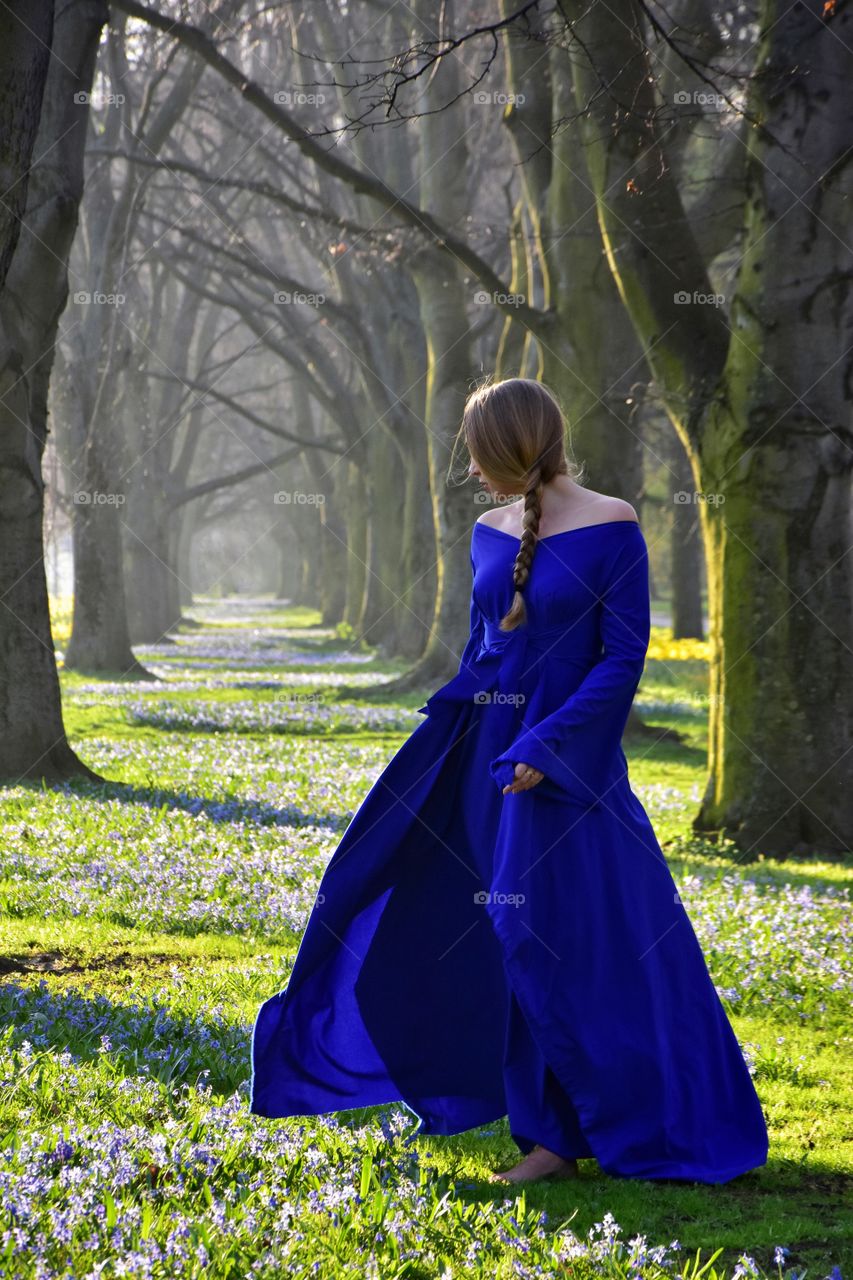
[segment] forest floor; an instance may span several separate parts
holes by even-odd
[[[626,741],[632,787],[652,821],[758,1090],[771,1137],[768,1163],[721,1186],[619,1179],[582,1159],[578,1181],[513,1189],[488,1182],[489,1172],[519,1158],[505,1120],[456,1137],[406,1141],[417,1121],[401,1104],[317,1118],[268,1121],[248,1113],[251,1029],[260,1003],[284,987],[324,867],[363,796],[421,717],[417,711],[429,689],[391,703],[370,688],[402,668],[347,645],[310,612],[273,602],[199,601],[176,643],[137,650],[158,683],[109,682],[62,673],[66,725],[77,753],[111,782],[7,788],[0,803],[0,1277],[335,1277],[381,1278],[678,1277],[765,1277],[851,1280],[850,1151],[851,1040],[845,979],[851,863],[758,858],[745,864],[733,847],[699,841],[689,829],[704,784],[708,654],[699,642],[674,643],[656,626],[636,706],[649,724],[679,729],[683,742]],[[339,693],[341,685],[363,688],[364,698]]]

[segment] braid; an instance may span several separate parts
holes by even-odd
[[[528,580],[535,550],[538,540],[538,530],[541,517],[541,507],[544,484],[541,473],[541,469],[537,467],[531,474],[532,483],[525,492],[520,543],[513,568],[514,597],[509,611],[500,622],[501,630],[510,630],[527,621],[526,608],[522,591]]]

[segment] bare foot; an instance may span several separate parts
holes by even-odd
[[[517,1183],[547,1178],[573,1178],[578,1176],[577,1160],[567,1160],[541,1146],[537,1145],[520,1163],[507,1171],[495,1172],[490,1175],[490,1181],[495,1182]]]

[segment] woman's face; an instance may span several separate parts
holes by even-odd
[[[496,486],[482,471],[472,454],[468,470],[469,477],[475,478],[486,492],[497,498],[504,497],[516,496],[519,490],[514,490],[502,493]]]
[[[472,454],[469,465],[468,472],[469,478],[474,478],[485,488],[491,490],[491,487],[482,472]]]

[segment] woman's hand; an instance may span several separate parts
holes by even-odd
[[[515,765],[515,780],[503,788],[502,794],[510,793],[514,794],[531,788],[544,778],[543,773],[524,763],[520,762]]]

